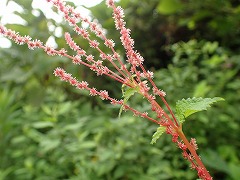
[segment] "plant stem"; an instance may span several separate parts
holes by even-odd
[[[189,151],[193,156],[199,167],[203,170],[205,177],[205,179],[211,179],[211,176],[207,170],[202,162],[202,161],[196,152],[196,150],[194,148],[189,142],[183,132],[181,128],[179,128],[178,132],[177,132],[179,136],[187,147]]]

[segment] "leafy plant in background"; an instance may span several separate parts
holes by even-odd
[[[10,29],[0,26],[0,33],[20,45],[27,44],[29,49],[42,48],[50,56],[63,56],[72,60],[73,64],[85,66],[96,72],[97,76],[105,75],[121,83],[122,87],[123,99],[118,100],[111,97],[107,91],[89,87],[88,82],[78,80],[62,68],[55,68],[54,75],[76,87],[78,89],[89,91],[89,96],[98,96],[103,100],[109,100],[114,105],[121,105],[119,115],[125,110],[132,111],[136,115],[147,119],[159,125],[159,127],[154,135],[151,143],[155,143],[158,138],[165,132],[172,136],[172,142],[176,143],[178,147],[182,150],[182,156],[190,162],[191,168],[197,171],[199,178],[208,180],[212,178],[199,157],[196,152],[197,148],[196,139],[192,138],[189,142],[182,131],[182,126],[186,118],[192,114],[207,109],[211,104],[224,99],[218,97],[212,98],[189,98],[178,101],[176,105],[176,116],[173,112],[165,99],[166,93],[158,88],[153,80],[153,72],[146,70],[143,65],[144,58],[134,49],[134,41],[130,36],[130,30],[125,27],[125,23],[123,19],[124,15],[122,8],[119,6],[116,7],[113,0],[107,0],[107,5],[113,9],[113,17],[115,21],[116,29],[120,31],[121,36],[120,38],[126,53],[126,61],[122,60],[117,52],[114,48],[115,42],[111,39],[107,39],[104,31],[96,21],[92,21],[88,18],[84,17],[72,7],[59,0],[46,0],[52,2],[63,15],[65,19],[77,34],[81,36],[89,42],[90,47],[100,54],[97,58],[85,51],[76,44],[70,34],[66,31],[65,38],[67,43],[73,51],[75,51],[76,55],[70,55],[64,48],[57,50],[44,44],[39,40],[34,40],[29,36],[22,36]],[[130,106],[128,101],[135,93],[141,96],[148,102],[151,107],[151,112],[142,112]],[[99,41],[103,41],[105,46],[109,48],[109,53],[102,52]],[[90,28],[91,34],[88,30],[77,25],[81,21],[87,23]],[[54,144],[48,143],[47,149],[58,145],[58,140]],[[162,101],[166,108],[164,110],[157,99]],[[92,33],[96,34],[96,40],[92,39]],[[36,126],[42,126],[42,124],[38,125]],[[169,112],[170,116],[166,113]]]

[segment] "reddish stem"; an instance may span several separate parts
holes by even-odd
[[[189,142],[183,132],[181,128],[179,128],[179,130],[177,132],[179,136],[187,147],[190,152],[194,157],[194,158],[198,165],[203,171],[205,176],[205,179],[209,179],[213,178],[211,176],[205,167],[200,158],[197,154],[195,149],[194,148]]]

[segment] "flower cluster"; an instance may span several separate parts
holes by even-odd
[[[37,48],[43,49],[49,56],[63,56],[71,59],[72,63],[76,65],[82,65],[87,67],[96,73],[97,77],[103,75],[117,81],[126,87],[133,89],[142,96],[149,102],[152,111],[156,113],[156,119],[149,116],[147,112],[141,112],[129,106],[123,98],[119,100],[112,98],[107,90],[98,90],[93,87],[89,87],[88,81],[79,81],[69,73],[59,67],[54,70],[54,75],[58,77],[63,81],[67,82],[71,85],[80,90],[87,90],[90,96],[98,96],[103,100],[107,100],[114,105],[121,105],[123,110],[127,110],[132,111],[135,116],[140,116],[166,128],[166,133],[172,135],[172,142],[176,143],[179,148],[183,151],[182,154],[184,158],[191,162],[192,168],[197,170],[199,177],[205,179],[211,179],[211,177],[206,170],[196,153],[197,147],[196,140],[192,138],[190,142],[188,142],[182,133],[181,128],[171,109],[165,99],[166,93],[162,90],[158,89],[153,80],[154,76],[154,73],[145,69],[143,65],[144,59],[134,48],[134,41],[131,37],[131,30],[126,27],[126,23],[124,20],[124,11],[120,6],[116,6],[113,0],[107,0],[106,5],[113,10],[113,17],[116,29],[120,32],[120,40],[125,50],[126,60],[122,62],[119,52],[118,54],[114,48],[116,43],[113,40],[106,37],[106,32],[96,20],[91,20],[81,14],[73,7],[60,0],[45,0],[54,5],[63,16],[68,23],[79,36],[88,41],[90,47],[99,52],[99,58],[97,59],[92,55],[80,48],[71,36],[69,32],[64,33],[66,42],[69,46],[76,54],[72,55],[68,54],[67,50],[63,48],[58,50],[48,46],[39,40],[34,40],[29,36],[21,36],[19,33],[0,25],[0,33],[20,45],[26,44],[31,51]],[[157,101],[157,96],[160,98],[167,108],[170,115],[161,107]],[[107,54],[100,49],[100,44],[102,43],[109,49],[111,53]],[[80,25],[81,21],[88,24],[88,28],[84,28]],[[98,40],[98,41],[90,34],[94,33]],[[111,63],[111,68],[104,65]]]

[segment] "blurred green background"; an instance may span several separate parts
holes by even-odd
[[[103,77],[96,78],[95,74],[83,67],[75,67],[67,58],[49,57],[41,50],[30,51],[26,46],[20,46],[12,44],[11,48],[0,48],[0,180],[53,180],[58,179],[81,180],[186,180],[197,180],[196,172],[189,169],[189,165],[181,156],[181,152],[171,141],[171,137],[165,135],[160,138],[156,144],[150,145],[151,137],[157,126],[144,119],[133,117],[131,113],[125,113],[118,119],[118,107],[113,107],[95,97],[89,97],[86,92],[77,90],[67,84],[61,82],[52,75],[53,69],[59,66],[63,67],[81,79],[89,81],[90,85],[102,89],[108,89],[111,95],[117,98],[121,97],[120,84]],[[127,25],[132,31],[132,36],[136,41],[136,48],[146,60],[144,65],[155,73],[155,81],[158,87],[166,91],[169,104],[174,107],[176,101],[183,98],[192,97],[212,97],[219,96],[225,98],[224,102],[219,103],[208,111],[191,116],[189,121],[185,124],[184,129],[188,138],[193,137],[197,139],[200,155],[207,168],[215,179],[228,180],[238,180],[240,176],[240,40],[240,0],[120,0],[119,4],[125,9]],[[60,47],[68,48],[62,36],[56,33],[57,30],[73,32],[65,22],[56,22],[52,19],[47,19],[41,10],[32,10],[31,1],[14,0],[25,10],[21,13],[14,13],[27,21],[28,25],[7,24],[6,26],[20,32],[21,36],[27,34],[46,42],[51,35]],[[116,40],[116,47],[124,57],[124,52],[118,40],[119,34],[115,31],[110,9],[106,9],[105,2],[90,8],[92,13],[107,30],[108,37]],[[132,106],[144,111],[150,108],[147,104],[141,103],[141,99],[136,98],[131,102]],[[76,40],[89,54],[94,52],[88,46],[86,42],[74,35]]]

